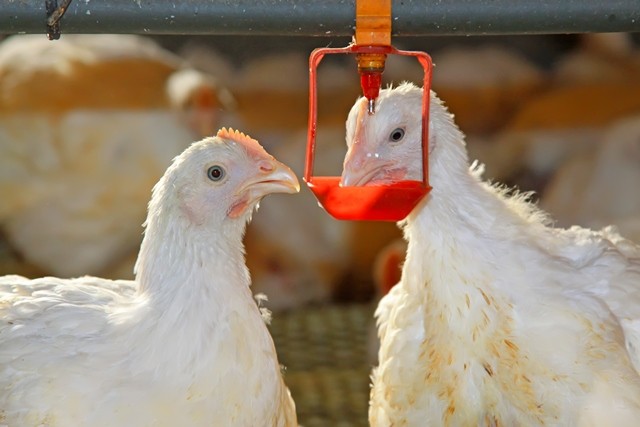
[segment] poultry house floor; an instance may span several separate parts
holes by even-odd
[[[367,343],[370,326],[373,320],[374,304],[353,304],[325,306],[316,308],[305,308],[290,312],[274,314],[270,329],[275,342],[280,363],[285,366],[284,377],[295,400],[299,423],[306,427],[353,427],[368,426],[367,418],[369,387],[369,378],[371,366],[367,358]]]

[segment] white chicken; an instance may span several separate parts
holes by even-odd
[[[50,274],[67,277],[85,274],[105,274],[126,255],[135,253],[141,242],[139,227],[145,217],[144,205],[151,189],[173,158],[187,147],[184,142],[212,134],[221,107],[228,101],[228,94],[215,85],[211,77],[183,67],[182,61],[147,38],[125,35],[69,35],[53,43],[40,36],[12,36],[0,44],[0,201],[0,224],[13,247],[26,259]]]
[[[521,196],[507,197],[504,191],[480,180],[481,167],[469,166],[463,136],[438,98],[432,93],[430,106],[429,169],[432,190],[402,224],[409,248],[400,283],[383,298],[377,310],[381,343],[378,367],[373,371],[369,419],[372,426],[404,425],[409,426],[637,426],[640,413],[639,345],[640,341],[640,248],[610,231],[595,232],[577,228],[564,230],[547,227],[542,214]],[[347,121],[348,150],[342,178],[343,185],[364,185],[421,177],[421,89],[408,83],[394,89],[381,90],[376,115],[366,115],[363,99],[356,101]]]
[[[222,129],[217,136],[195,143],[177,157],[154,188],[148,211],[145,235],[137,262],[135,281],[111,281],[90,276],[67,280],[50,277],[30,281],[20,276],[0,277],[0,425],[35,426],[297,426],[295,405],[283,381],[273,342],[251,293],[242,243],[244,229],[261,197],[274,192],[296,193],[300,186],[292,171],[269,155],[256,141],[236,131]]]

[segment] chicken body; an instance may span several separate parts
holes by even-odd
[[[640,418],[640,394],[638,322],[640,318],[640,248],[607,229],[599,232],[576,228],[564,230],[547,227],[543,214],[525,200],[525,196],[507,197],[503,191],[480,180],[481,169],[469,166],[463,136],[438,98],[432,93],[430,108],[429,168],[432,191],[401,224],[409,245],[400,283],[383,298],[376,313],[381,341],[378,367],[373,371],[369,419],[372,426],[406,425],[411,426],[635,426]],[[365,185],[421,177],[420,130],[422,90],[408,83],[394,89],[381,90],[376,115],[363,114],[365,102],[358,100],[347,120],[348,151],[343,174],[343,185]]]
[[[195,143],[176,158],[153,190],[146,225],[145,235],[136,265],[135,281],[113,281],[92,277],[65,280],[49,277],[31,280],[18,276],[0,277],[0,425],[25,426],[296,426],[295,406],[283,381],[273,342],[250,290],[249,274],[244,262],[242,237],[253,210],[262,197],[272,192],[297,192],[298,182],[291,170],[268,155],[257,142],[237,132],[221,131],[218,136]]]

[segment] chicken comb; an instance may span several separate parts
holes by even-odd
[[[259,142],[247,135],[242,132],[235,130],[231,128],[227,128],[223,127],[217,132],[216,136],[221,138],[228,139],[234,141],[238,143],[242,143],[252,145],[256,145],[260,146]]]

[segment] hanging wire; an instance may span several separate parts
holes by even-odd
[[[57,0],[45,0],[45,6],[47,14],[47,36],[49,40],[56,40],[60,38],[60,21],[64,15],[70,5],[72,0],[62,0],[62,4],[58,6]]]

